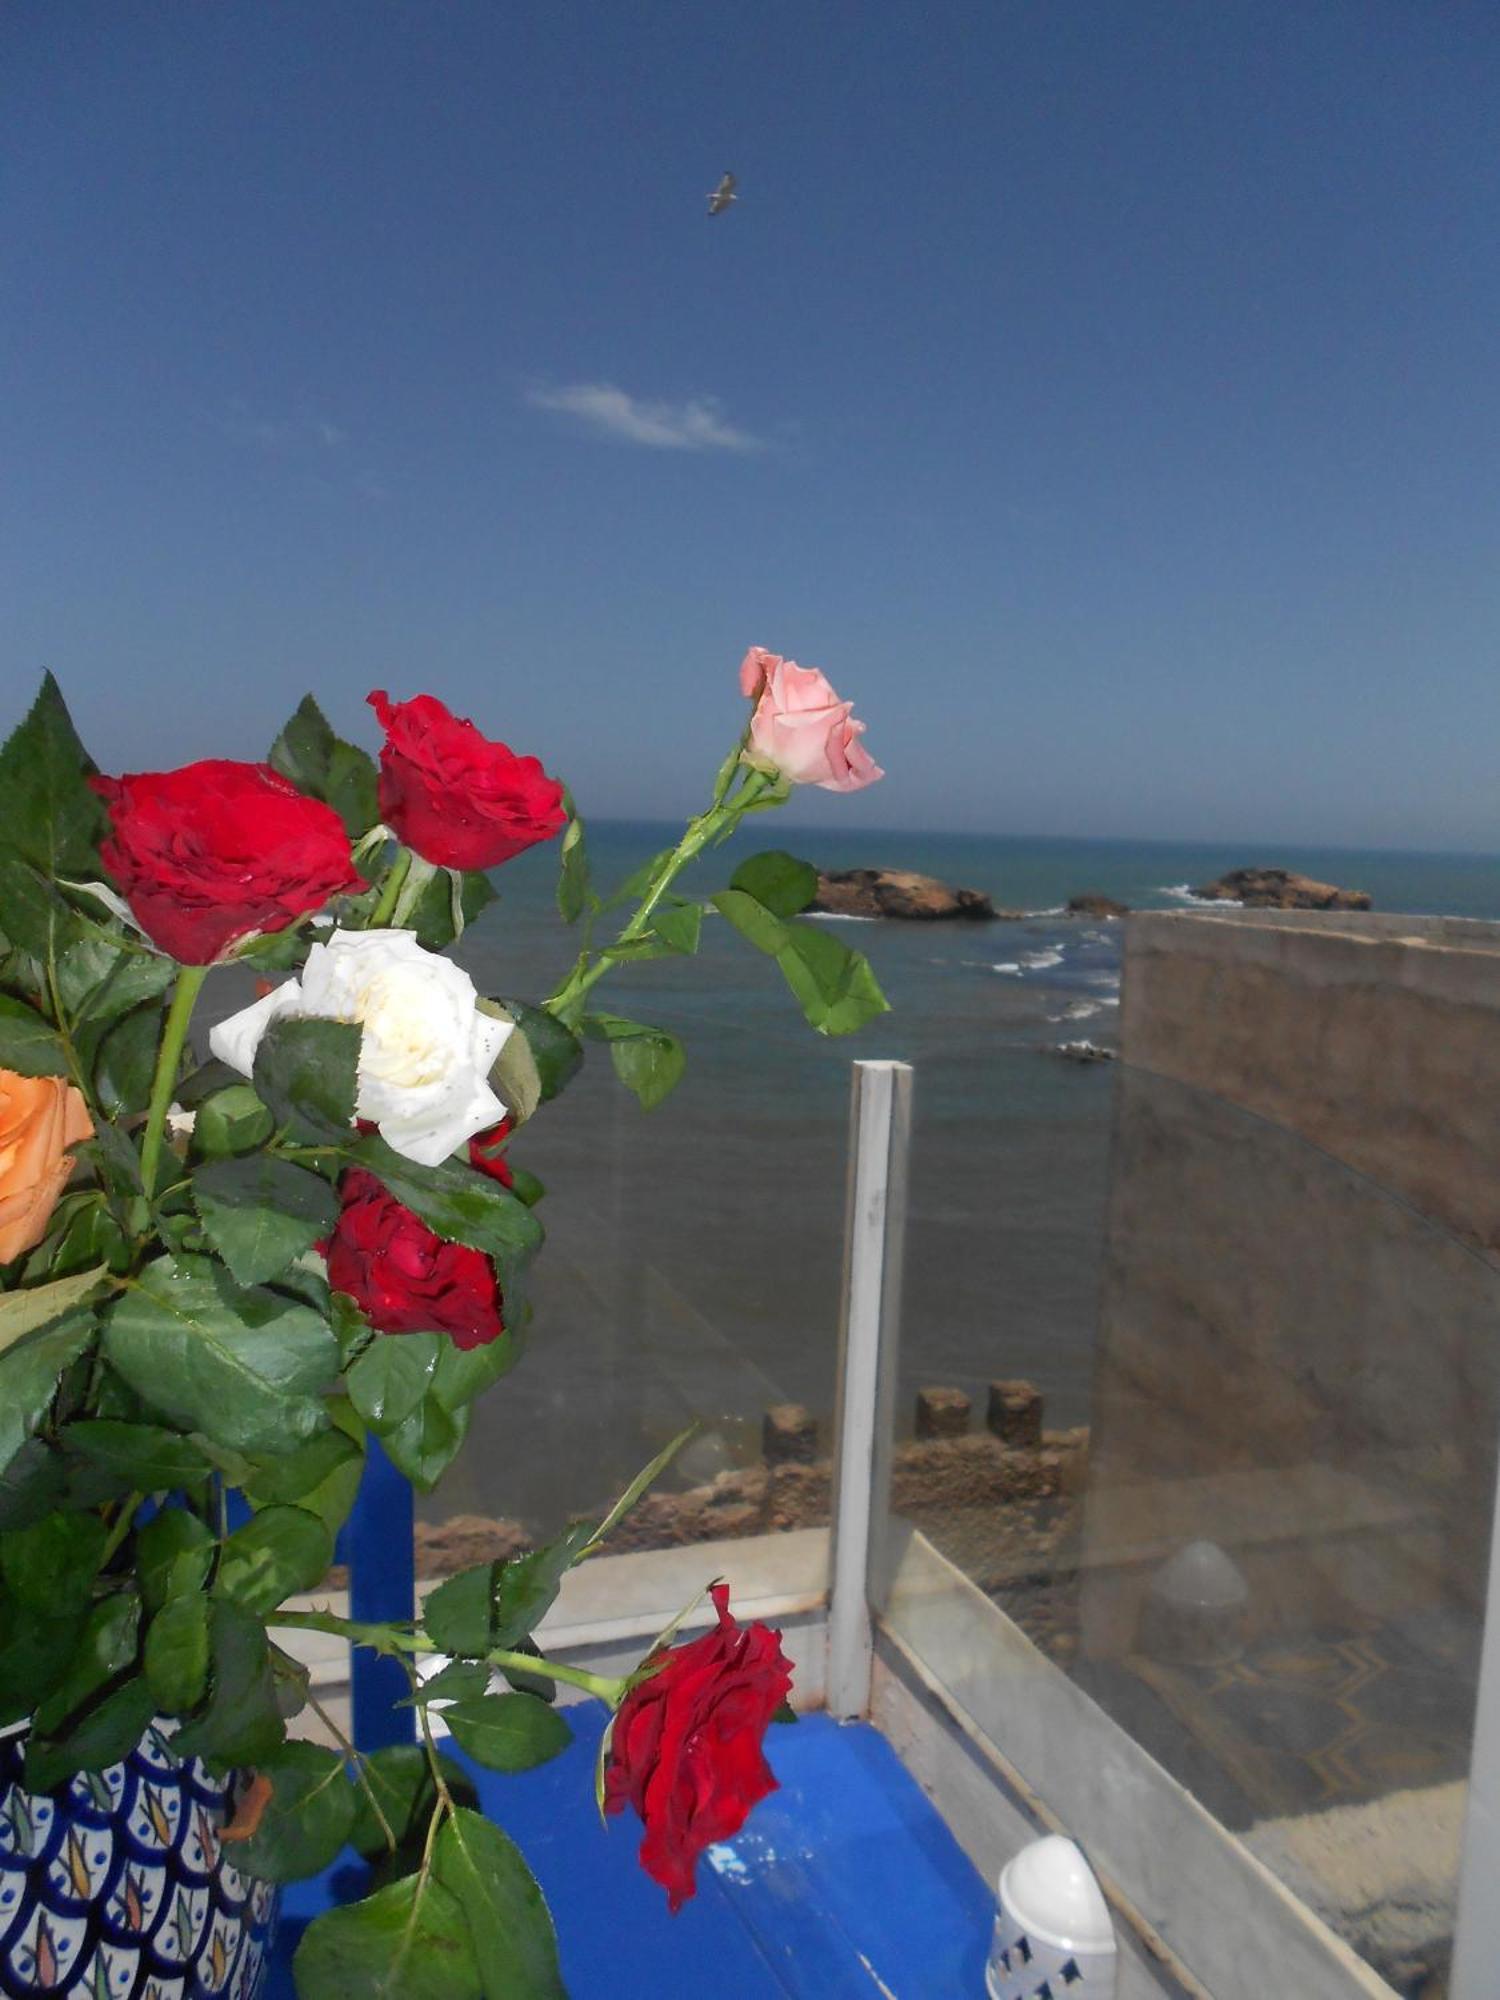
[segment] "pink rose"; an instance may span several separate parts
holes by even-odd
[[[767,677],[773,669],[784,664],[782,658],[760,647],[750,647],[740,666],[740,685],[742,694],[748,699],[757,701],[764,688]]]
[[[852,718],[853,702],[841,701],[823,673],[752,647],[741,667],[741,689],[757,702],[751,721],[748,760],[760,768],[774,771],[795,784],[813,784],[843,793],[861,789],[885,775],[858,741],[866,725]]]

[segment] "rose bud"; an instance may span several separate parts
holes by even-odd
[[[798,784],[810,784],[841,792],[853,792],[876,781],[885,775],[858,741],[866,726],[852,717],[853,703],[841,701],[823,673],[753,647],[741,667],[741,687],[756,703],[750,726],[750,746],[745,753],[748,763]]]
[[[536,757],[515,755],[505,744],[486,739],[470,720],[454,717],[438,698],[424,694],[404,703],[393,703],[384,691],[373,691],[367,698],[388,735],[380,756],[379,804],[381,815],[402,842],[425,861],[457,870],[481,870],[501,864],[533,845],[556,836],[567,822],[562,785],[547,775]]]

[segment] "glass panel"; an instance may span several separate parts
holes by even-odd
[[[1482,1625],[1500,1402],[1500,1271],[1481,1252],[1299,1136],[1210,1093],[1114,1063],[1073,1075],[1080,1117],[1041,1167],[1032,1097],[1058,1087],[1053,1064],[1034,1085],[1007,1050],[971,1093],[994,1106],[987,1156],[958,1215],[923,1191],[953,1147],[964,1091],[956,1077],[934,1093],[919,1074],[902,1396],[904,1427],[961,1430],[963,1402],[917,1388],[984,1391],[966,1436],[913,1438],[895,1451],[890,1627],[924,1660],[1193,1966],[1193,1925],[1219,1921],[1216,1911],[1179,1908],[1167,1856],[1150,1852],[1151,1769],[1162,1767],[1403,1994],[1445,1992]]]
[[[803,1024],[778,972],[717,921],[706,922],[699,956],[634,966],[611,977],[608,1007],[677,1032],[688,1051],[685,1077],[664,1103],[648,1114],[614,1075],[606,1048],[590,1043],[583,1072],[512,1141],[511,1157],[544,1182],[547,1241],[528,1278],[533,1320],[518,1367],[476,1405],[468,1444],[433,1495],[418,1503],[419,1572],[429,1576],[556,1530],[569,1516],[607,1505],[666,1442],[695,1419],[702,1428],[614,1544],[619,1550],[827,1524],[829,1480],[796,1460],[825,1458],[831,1443],[842,1249],[849,1045],[821,1039]],[[553,987],[577,946],[551,909],[555,855],[507,868],[500,920],[469,932],[458,952],[485,992],[536,997]],[[589,829],[597,875],[619,880],[663,845],[662,827]],[[763,1456],[766,1411],[790,1403],[807,1413],[780,1432],[793,1464],[768,1467]],[[734,857],[715,857],[707,887],[728,878]]]

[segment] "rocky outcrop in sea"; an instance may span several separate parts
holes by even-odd
[[[1365,891],[1343,888],[1279,868],[1241,868],[1229,872],[1215,881],[1194,889],[1191,894],[1200,901],[1233,901],[1259,908],[1362,911],[1372,908],[1371,896]]]
[[[823,871],[810,910],[831,915],[925,921],[952,919],[993,920],[999,915],[989,895],[973,889],[951,887],[937,879],[914,872],[879,868]]]

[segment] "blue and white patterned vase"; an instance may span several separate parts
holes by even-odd
[[[274,1886],[242,1875],[225,1859],[219,1834],[232,1809],[235,1780],[217,1780],[196,1760],[184,1764],[172,1755],[168,1737],[153,1726],[129,1757],[98,1774],[80,1774],[52,1798],[28,1793],[23,1784],[24,1733],[0,1741],[0,1996],[63,1996],[74,2000],[257,2000],[276,1920],[278,1895]]]

